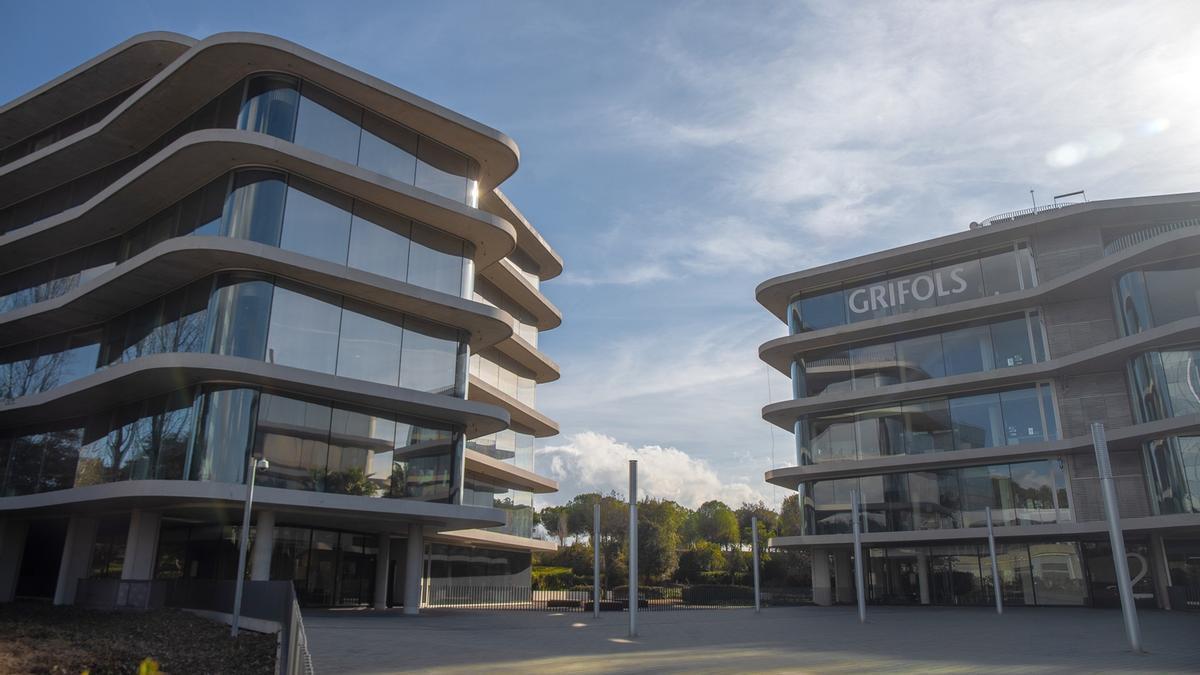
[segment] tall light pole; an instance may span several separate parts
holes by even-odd
[[[753,575],[755,600],[755,612],[760,612],[760,571],[759,550],[757,526],[757,516],[752,516],[751,527],[752,525],[752,545]]]
[[[1003,614],[1003,606],[1000,575],[999,577],[997,556],[994,533],[992,513],[991,506],[985,508],[989,550],[991,561],[991,569],[996,611],[998,615]]]
[[[1140,628],[1132,591],[1132,586],[1122,532],[1114,482],[1106,438],[1104,424],[1094,421],[1090,426],[1098,469],[1109,533],[1111,551],[1113,559],[1116,579],[1128,641],[1133,652],[1138,653],[1142,652],[1140,636]]]
[[[239,631],[240,615],[244,585],[245,568],[253,493],[257,470],[266,470],[270,467],[268,460],[251,456],[249,461],[247,487],[239,546],[239,557],[236,580],[234,604],[232,612],[231,631],[231,637],[237,637]]]
[[[863,575],[860,516],[860,506],[859,502],[860,494],[858,490],[851,490],[851,506],[852,510],[854,551],[854,571],[859,621],[864,624],[866,620],[865,599],[865,585]]]
[[[593,555],[593,614],[594,618],[599,618],[600,612],[600,528],[601,506],[599,501],[594,505],[593,512],[593,525],[594,527],[592,539]]]
[[[628,542],[629,549],[628,560],[628,589],[629,637],[636,637],[636,628],[638,604],[638,548],[637,525],[637,460],[629,460],[629,510],[630,516]]]

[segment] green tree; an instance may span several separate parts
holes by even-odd
[[[796,493],[785,498],[782,503],[777,528],[777,536],[799,536],[803,534],[803,520],[801,510],[799,504],[799,497]]]
[[[678,565],[680,542],[680,528],[687,518],[688,512],[685,508],[670,500],[660,500],[647,498],[638,503],[638,531],[639,577],[655,580],[665,580],[674,575]]]
[[[752,519],[757,516],[758,522],[758,534],[760,547],[766,547],[770,537],[776,536],[779,518],[779,514],[767,507],[765,503],[761,501],[755,503],[743,503],[735,512],[738,522],[741,542],[747,544],[752,541],[751,528]]]
[[[680,555],[677,577],[680,581],[691,582],[701,580],[701,573],[725,571],[728,562],[721,549],[717,544],[704,540],[698,540]]]
[[[696,528],[700,537],[723,547],[728,547],[739,543],[739,533],[737,516],[725,503],[716,500],[712,500],[702,504],[696,511]]]

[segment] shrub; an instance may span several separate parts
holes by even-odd
[[[753,588],[744,586],[712,584],[703,584],[683,588],[682,597],[684,602],[694,604],[704,604],[735,601],[753,602],[754,598]]]
[[[533,590],[564,590],[580,584],[569,567],[552,567],[534,566],[531,573],[531,586]]]

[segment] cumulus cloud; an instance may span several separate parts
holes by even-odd
[[[718,499],[736,508],[740,503],[766,500],[759,488],[746,483],[723,480],[708,462],[691,456],[679,448],[654,445],[632,446],[600,433],[586,431],[568,436],[566,444],[543,447],[537,451],[539,461],[547,463],[549,474],[561,483],[560,494],[567,498],[579,493],[595,491],[628,494],[628,460],[637,459],[639,496],[673,500],[690,508],[696,508],[705,501]]]

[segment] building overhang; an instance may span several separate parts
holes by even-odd
[[[539,331],[551,330],[561,325],[562,319],[561,311],[523,276],[514,263],[507,259],[502,259],[489,266],[479,268],[483,277],[496,286],[498,290],[532,315]]]
[[[60,184],[115,161],[148,144],[241,79],[257,72],[279,72],[298,76],[459,151],[479,162],[481,192],[488,192],[516,171],[520,153],[514,141],[504,134],[435,103],[289,41],[261,33],[231,32],[214,34],[197,42],[97,124],[14,162],[0,170],[0,191],[13,203],[36,193],[48,185]]]
[[[497,263],[513,250],[517,238],[513,225],[501,218],[447,198],[268,135],[239,130],[213,129],[189,132],[125,174],[83,204],[0,236],[0,269],[13,269],[121,234],[226,172],[240,168],[268,168],[303,176],[348,195],[421,222],[471,243],[474,248],[473,259],[479,269]]]
[[[867,532],[861,534],[862,544],[874,546],[885,545],[903,546],[949,544],[988,540],[985,527],[895,532]],[[996,539],[1017,540],[1100,538],[1107,536],[1107,520],[1097,521],[994,527]],[[1121,519],[1121,529],[1128,534],[1151,533],[1200,532],[1200,514],[1175,514]],[[854,545],[854,534],[820,535],[771,537],[767,545],[773,547],[837,547]]]
[[[107,512],[126,512],[132,508],[154,510],[175,518],[193,518],[201,522],[238,522],[245,502],[247,487],[243,484],[178,480],[137,480],[124,481],[0,499],[0,513],[6,517],[38,517],[77,514],[102,515]],[[307,525],[406,534],[408,525],[414,524],[437,531],[498,526],[505,524],[505,513],[500,509],[404,499],[379,498],[256,486],[253,501],[255,510],[269,510],[277,513],[277,520],[286,522],[289,516]]]
[[[259,387],[447,424],[463,428],[469,439],[507,429],[510,420],[509,413],[502,408],[485,403],[273,364],[247,358],[201,353],[168,353],[151,355],[114,365],[80,379],[40,393],[24,396],[0,407],[0,429],[74,418],[86,413],[110,408],[201,384],[220,384]]]
[[[491,306],[255,242],[234,238],[193,236],[170,239],[160,243],[59,297],[0,314],[0,345],[79,328],[112,318],[184,285],[221,271],[246,270],[271,274],[379,306],[391,311],[415,315],[465,331],[472,350],[490,346],[512,336],[512,319],[507,313]]]
[[[465,470],[467,476],[501,487],[531,492],[537,494],[545,494],[559,491],[557,481],[518,467],[508,462],[494,458],[476,450],[467,449],[465,455]]]
[[[553,420],[473,375],[469,375],[468,399],[500,407],[508,411],[511,416],[512,427],[517,431],[540,438],[553,436],[559,433],[558,425]]]
[[[537,552],[555,552],[559,547],[552,542],[517,536],[488,530],[470,529],[471,530],[448,531],[442,532],[430,540],[461,546],[467,546],[487,548],[498,548],[507,550]]]
[[[538,266],[538,278],[543,281],[556,277],[563,272],[563,261],[561,257],[532,225],[499,188],[483,194],[480,201],[481,208],[497,215],[514,225],[517,230],[517,247],[531,258]]]
[[[881,276],[893,271],[976,250],[1004,244],[1030,235],[1035,231],[1079,226],[1132,225],[1190,218],[1200,211],[1200,192],[1095,201],[1072,205],[976,229],[969,230],[772,278],[760,284],[755,291],[757,301],[782,321],[786,322],[787,305],[794,294],[858,280]]]

